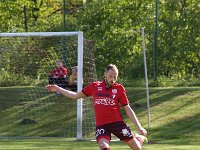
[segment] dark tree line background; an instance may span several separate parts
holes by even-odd
[[[117,65],[120,70],[120,78],[124,81],[129,81],[142,78],[144,77],[144,67],[141,40],[141,28],[145,27],[145,38],[147,53],[147,57],[148,75],[151,80],[153,77],[153,65],[154,59],[153,55],[154,47],[155,2],[155,0],[0,0],[0,32],[43,32],[75,31],[79,30],[84,32],[84,38],[95,41],[95,60],[98,76],[100,79],[105,66],[109,63],[113,63]],[[200,1],[194,0],[159,0],[158,6],[158,35],[157,64],[157,72],[158,80],[155,85],[155,80],[152,85],[156,86],[164,80],[187,80],[198,81],[200,77],[200,21]],[[195,84],[193,85],[199,85],[199,81]]]

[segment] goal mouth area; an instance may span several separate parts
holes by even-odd
[[[97,79],[94,57],[93,46],[89,40],[83,38],[83,32],[79,31],[74,32],[36,32],[14,33],[0,33],[0,64],[2,68],[0,71],[0,90],[6,94],[1,95],[0,102],[1,110],[0,119],[1,117],[0,126],[0,138],[54,138],[55,136],[59,138],[87,138],[87,135],[95,129],[94,117],[92,108],[92,103],[89,99],[82,104],[82,100],[65,102],[64,96],[59,96],[53,93],[49,93],[45,87],[48,83],[49,85],[50,73],[55,67],[55,60],[61,60],[64,67],[66,67],[68,71],[67,79],[69,81],[73,66],[77,66],[78,73],[77,90],[80,91],[84,86]]]

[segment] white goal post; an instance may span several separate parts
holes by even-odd
[[[146,93],[147,110],[147,114],[148,118],[147,116],[148,120],[147,120],[148,122],[148,130],[150,130],[150,110],[149,95],[149,90],[148,83],[149,85],[148,78],[147,69],[146,54],[145,39],[145,37],[144,28],[140,29],[143,31],[141,31],[142,35],[141,33],[142,37],[142,47],[143,53],[144,65],[145,79]]]
[[[81,91],[83,87],[83,82],[85,75],[83,78],[83,74],[84,62],[83,64],[84,56],[84,43],[83,32],[79,31],[75,32],[36,32],[18,33],[0,33],[0,40],[3,41],[5,40],[2,38],[24,37],[46,37],[57,37],[61,36],[65,37],[72,36],[77,36],[78,41],[77,51],[77,61],[78,75],[77,91]],[[83,139],[83,106],[82,99],[78,99],[80,100],[77,100],[77,119],[76,136],[77,140],[79,140]],[[9,48],[7,49],[4,47],[11,47],[8,45],[1,44],[3,45],[0,47],[3,54],[4,48],[5,48],[5,51],[8,51]],[[72,59],[71,62],[75,58],[71,58]],[[68,56],[68,57],[70,60],[70,56]],[[16,47],[18,46],[16,45],[15,45]],[[7,42],[10,43],[12,42]],[[91,62],[86,62],[89,63]],[[38,55],[40,55],[39,53]]]

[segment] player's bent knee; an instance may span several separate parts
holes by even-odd
[[[131,147],[132,150],[141,150],[143,148],[141,147]]]
[[[126,142],[128,145],[132,150],[141,150],[142,148],[142,146],[137,140],[133,139],[133,140],[128,141],[130,142]]]
[[[143,148],[140,146],[135,146],[130,148],[133,150],[141,150]]]
[[[100,150],[109,150],[109,140],[103,138],[99,140],[98,143],[100,147]]]
[[[100,145],[99,143],[100,149],[101,150],[109,150],[109,145],[105,143],[101,143]]]

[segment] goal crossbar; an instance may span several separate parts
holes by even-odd
[[[24,32],[18,33],[0,33],[0,37],[4,37],[5,36],[10,37],[14,37],[29,36],[69,36],[78,35],[82,33],[81,31],[76,31],[78,32],[26,32],[22,33]]]

